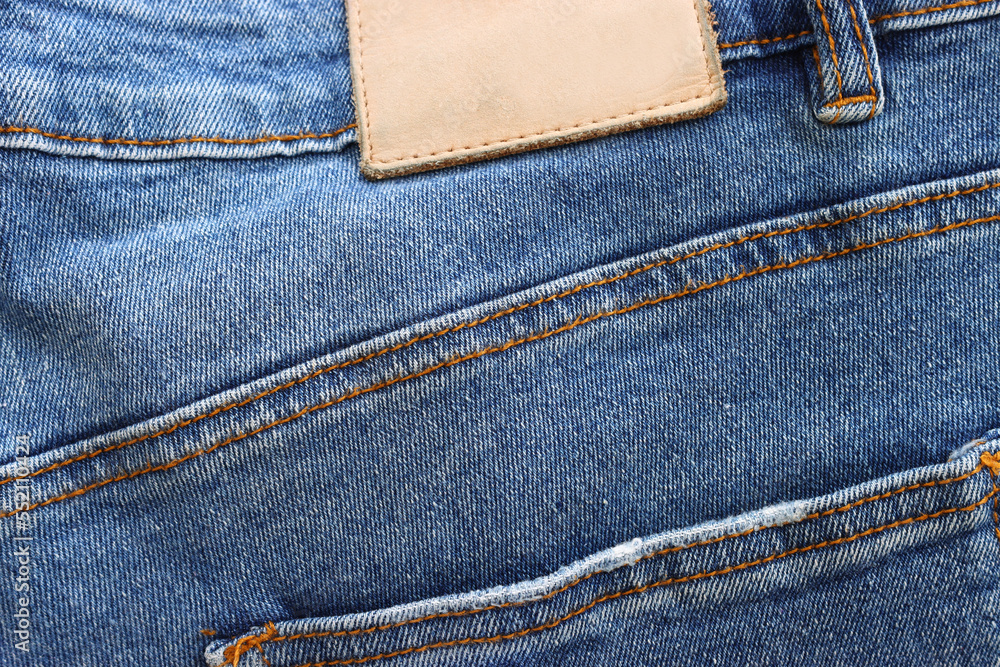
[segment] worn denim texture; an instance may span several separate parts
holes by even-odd
[[[1000,664],[1000,542],[996,514],[1000,413],[1000,88],[1000,3],[856,2],[882,85],[879,112],[834,122],[822,114],[834,53],[814,53],[816,12],[802,2],[715,2],[730,103],[706,118],[375,184],[358,172],[342,11],[340,4],[206,3],[15,3],[0,7],[0,82],[0,461],[0,526],[4,665],[325,665]],[[28,605],[19,604],[17,537],[30,537]],[[844,81],[868,85],[860,49],[837,61]],[[30,611],[30,652],[14,648],[21,608]],[[835,43],[854,34],[849,10],[832,28]]]

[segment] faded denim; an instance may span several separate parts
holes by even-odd
[[[713,4],[726,71],[728,106],[705,118],[374,184],[358,172],[342,6],[338,4],[86,2],[0,5],[0,233],[0,526],[4,665],[272,665],[628,665],[699,664],[1000,665],[1000,557],[996,477],[1000,472],[1000,114],[1000,26],[995,3],[855,2],[862,52],[847,5],[823,6],[837,50],[817,45],[819,10],[801,0],[722,0]],[[14,647],[24,617],[30,651]],[[829,94],[839,70],[844,96]]]

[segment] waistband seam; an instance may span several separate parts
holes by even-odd
[[[996,0],[960,0],[960,1],[888,14],[879,15],[868,19],[869,24],[874,25],[884,21],[911,16],[915,16],[958,8],[968,7],[991,3]],[[751,45],[764,46],[772,43],[792,40],[813,34],[813,29],[806,29],[799,32],[780,36],[755,38],[725,43],[719,43],[718,48],[727,49]]]
[[[304,131],[295,134],[265,135],[254,137],[239,137],[235,138],[195,136],[166,139],[162,138],[142,139],[121,137],[109,138],[66,134],[30,126],[0,126],[0,135],[35,135],[54,140],[109,146],[125,146],[151,148],[193,144],[247,145],[290,143],[305,140],[321,140],[334,138],[357,127],[353,121],[333,130],[320,132]],[[958,1],[872,17],[868,22],[873,25],[888,20],[992,3],[996,0],[958,0]],[[732,42],[719,42],[718,49],[725,50],[745,46],[763,46],[807,37],[813,34],[812,28],[780,36],[749,38]]]

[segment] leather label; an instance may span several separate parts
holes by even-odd
[[[715,38],[703,0],[346,0],[362,171],[370,178],[383,178],[700,116],[720,108],[725,102],[725,90]]]

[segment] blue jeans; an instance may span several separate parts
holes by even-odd
[[[0,526],[4,665],[179,665],[305,667],[352,665],[1000,664],[1000,529],[997,518],[1000,428],[1000,18],[1000,1],[718,0],[714,5],[729,102],[707,117],[376,183],[359,173],[342,3],[38,2],[0,6],[0,362]]]

